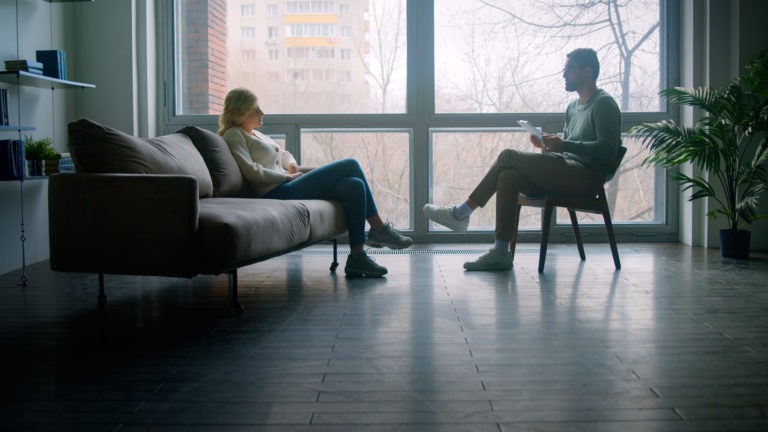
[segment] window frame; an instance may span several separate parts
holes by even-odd
[[[413,143],[410,151],[411,161],[411,209],[413,230],[409,232],[417,242],[465,242],[470,243],[489,242],[493,231],[475,231],[463,233],[429,232],[428,222],[420,210],[424,203],[431,202],[431,174],[429,168],[431,164],[431,130],[451,128],[467,129],[508,127],[520,118],[528,119],[546,130],[560,130],[564,122],[564,106],[562,113],[483,113],[477,114],[435,113],[434,49],[434,0],[407,0],[407,82],[405,112],[388,114],[270,114],[264,130],[285,136],[288,150],[301,157],[301,129],[406,129],[411,131]],[[162,115],[163,130],[167,133],[173,132],[191,123],[215,131],[217,127],[217,115],[175,114],[175,69],[180,63],[175,56],[175,37],[180,31],[175,25],[174,8],[176,2],[162,2],[162,19],[165,23],[161,40],[162,66],[161,74],[164,91]],[[620,223],[613,227],[620,242],[678,241],[679,195],[677,186],[665,176],[665,182],[656,184],[655,196],[657,207],[663,204],[664,220],[660,223]],[[661,77],[663,87],[679,85],[679,66],[673,59],[679,58],[680,22],[680,0],[660,0]],[[626,131],[634,124],[678,117],[669,104],[663,104],[660,112],[631,112],[622,114],[622,131]],[[603,241],[607,238],[603,224],[586,224],[581,228],[586,241]],[[572,241],[570,225],[555,224],[551,231],[551,242]],[[540,230],[520,232],[518,239],[522,242],[537,242]],[[664,175],[664,169],[655,168],[657,174]]]

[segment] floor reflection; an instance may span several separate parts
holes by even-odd
[[[238,317],[231,309],[226,276],[200,276],[190,280],[127,276],[107,276],[110,304],[102,314],[95,310],[96,281],[93,275],[56,274],[43,263],[29,266],[35,285],[24,290],[15,286],[18,274],[0,275],[5,300],[0,305],[3,394],[0,398],[0,424],[9,430],[303,430],[313,428],[336,431],[429,430],[467,431],[502,430],[768,430],[768,292],[765,288],[768,259],[760,254],[748,261],[724,260],[714,251],[674,244],[620,245],[623,268],[617,272],[607,247],[587,245],[587,261],[581,262],[574,246],[551,245],[544,274],[537,273],[538,248],[517,249],[514,270],[500,273],[464,272],[461,264],[486,250],[476,245],[423,245],[402,253],[370,252],[391,273],[380,279],[347,279],[343,273],[344,250],[338,274],[329,274],[330,247],[324,246],[239,269],[239,286],[246,313]]]

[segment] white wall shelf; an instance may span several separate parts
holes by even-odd
[[[36,130],[36,128],[32,126],[9,125],[0,125],[0,131],[10,131],[14,132],[19,131],[32,131]]]
[[[95,88],[94,84],[71,81],[58,79],[25,71],[0,71],[0,82],[5,82],[11,84],[17,84],[26,87],[33,87],[51,89],[64,89],[79,88],[83,89],[90,88]]]

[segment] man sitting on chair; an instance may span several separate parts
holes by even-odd
[[[569,104],[566,110],[563,138],[553,134],[543,134],[541,139],[530,135],[531,144],[544,152],[524,152],[512,149],[504,149],[487,173],[465,202],[452,206],[437,206],[427,203],[423,209],[425,215],[434,222],[456,231],[466,231],[472,212],[478,207],[483,207],[497,192],[496,211],[495,245],[478,259],[464,264],[465,270],[492,271],[501,271],[512,269],[511,240],[517,227],[518,193],[537,194],[552,192],[567,194],[586,194],[600,186],[615,167],[620,142],[621,113],[615,100],[605,91],[597,88],[596,83],[600,67],[596,52],[588,48],[580,48],[569,53],[563,71],[566,91],[576,91],[580,97]]]

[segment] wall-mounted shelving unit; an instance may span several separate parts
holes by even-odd
[[[77,89],[86,89],[95,88],[94,84],[59,79],[24,71],[0,71],[0,83],[6,83],[16,88],[16,104],[18,108],[17,119],[19,124],[0,126],[0,133],[17,133],[19,141],[22,141],[22,132],[36,130],[35,126],[25,125],[22,120],[21,107],[23,102],[21,92],[21,87],[56,90]],[[23,183],[27,180],[46,180],[47,176],[27,176],[23,175],[18,179],[6,181],[18,181],[20,193],[20,210],[21,220],[20,235],[22,259],[22,273],[20,279],[20,285],[27,286],[30,279],[26,273],[26,264],[24,212],[24,190]],[[16,0],[16,18],[17,58],[25,58],[19,54],[19,4]],[[43,0],[49,3],[64,3],[90,1],[94,0]],[[22,159],[21,163],[26,164]]]

